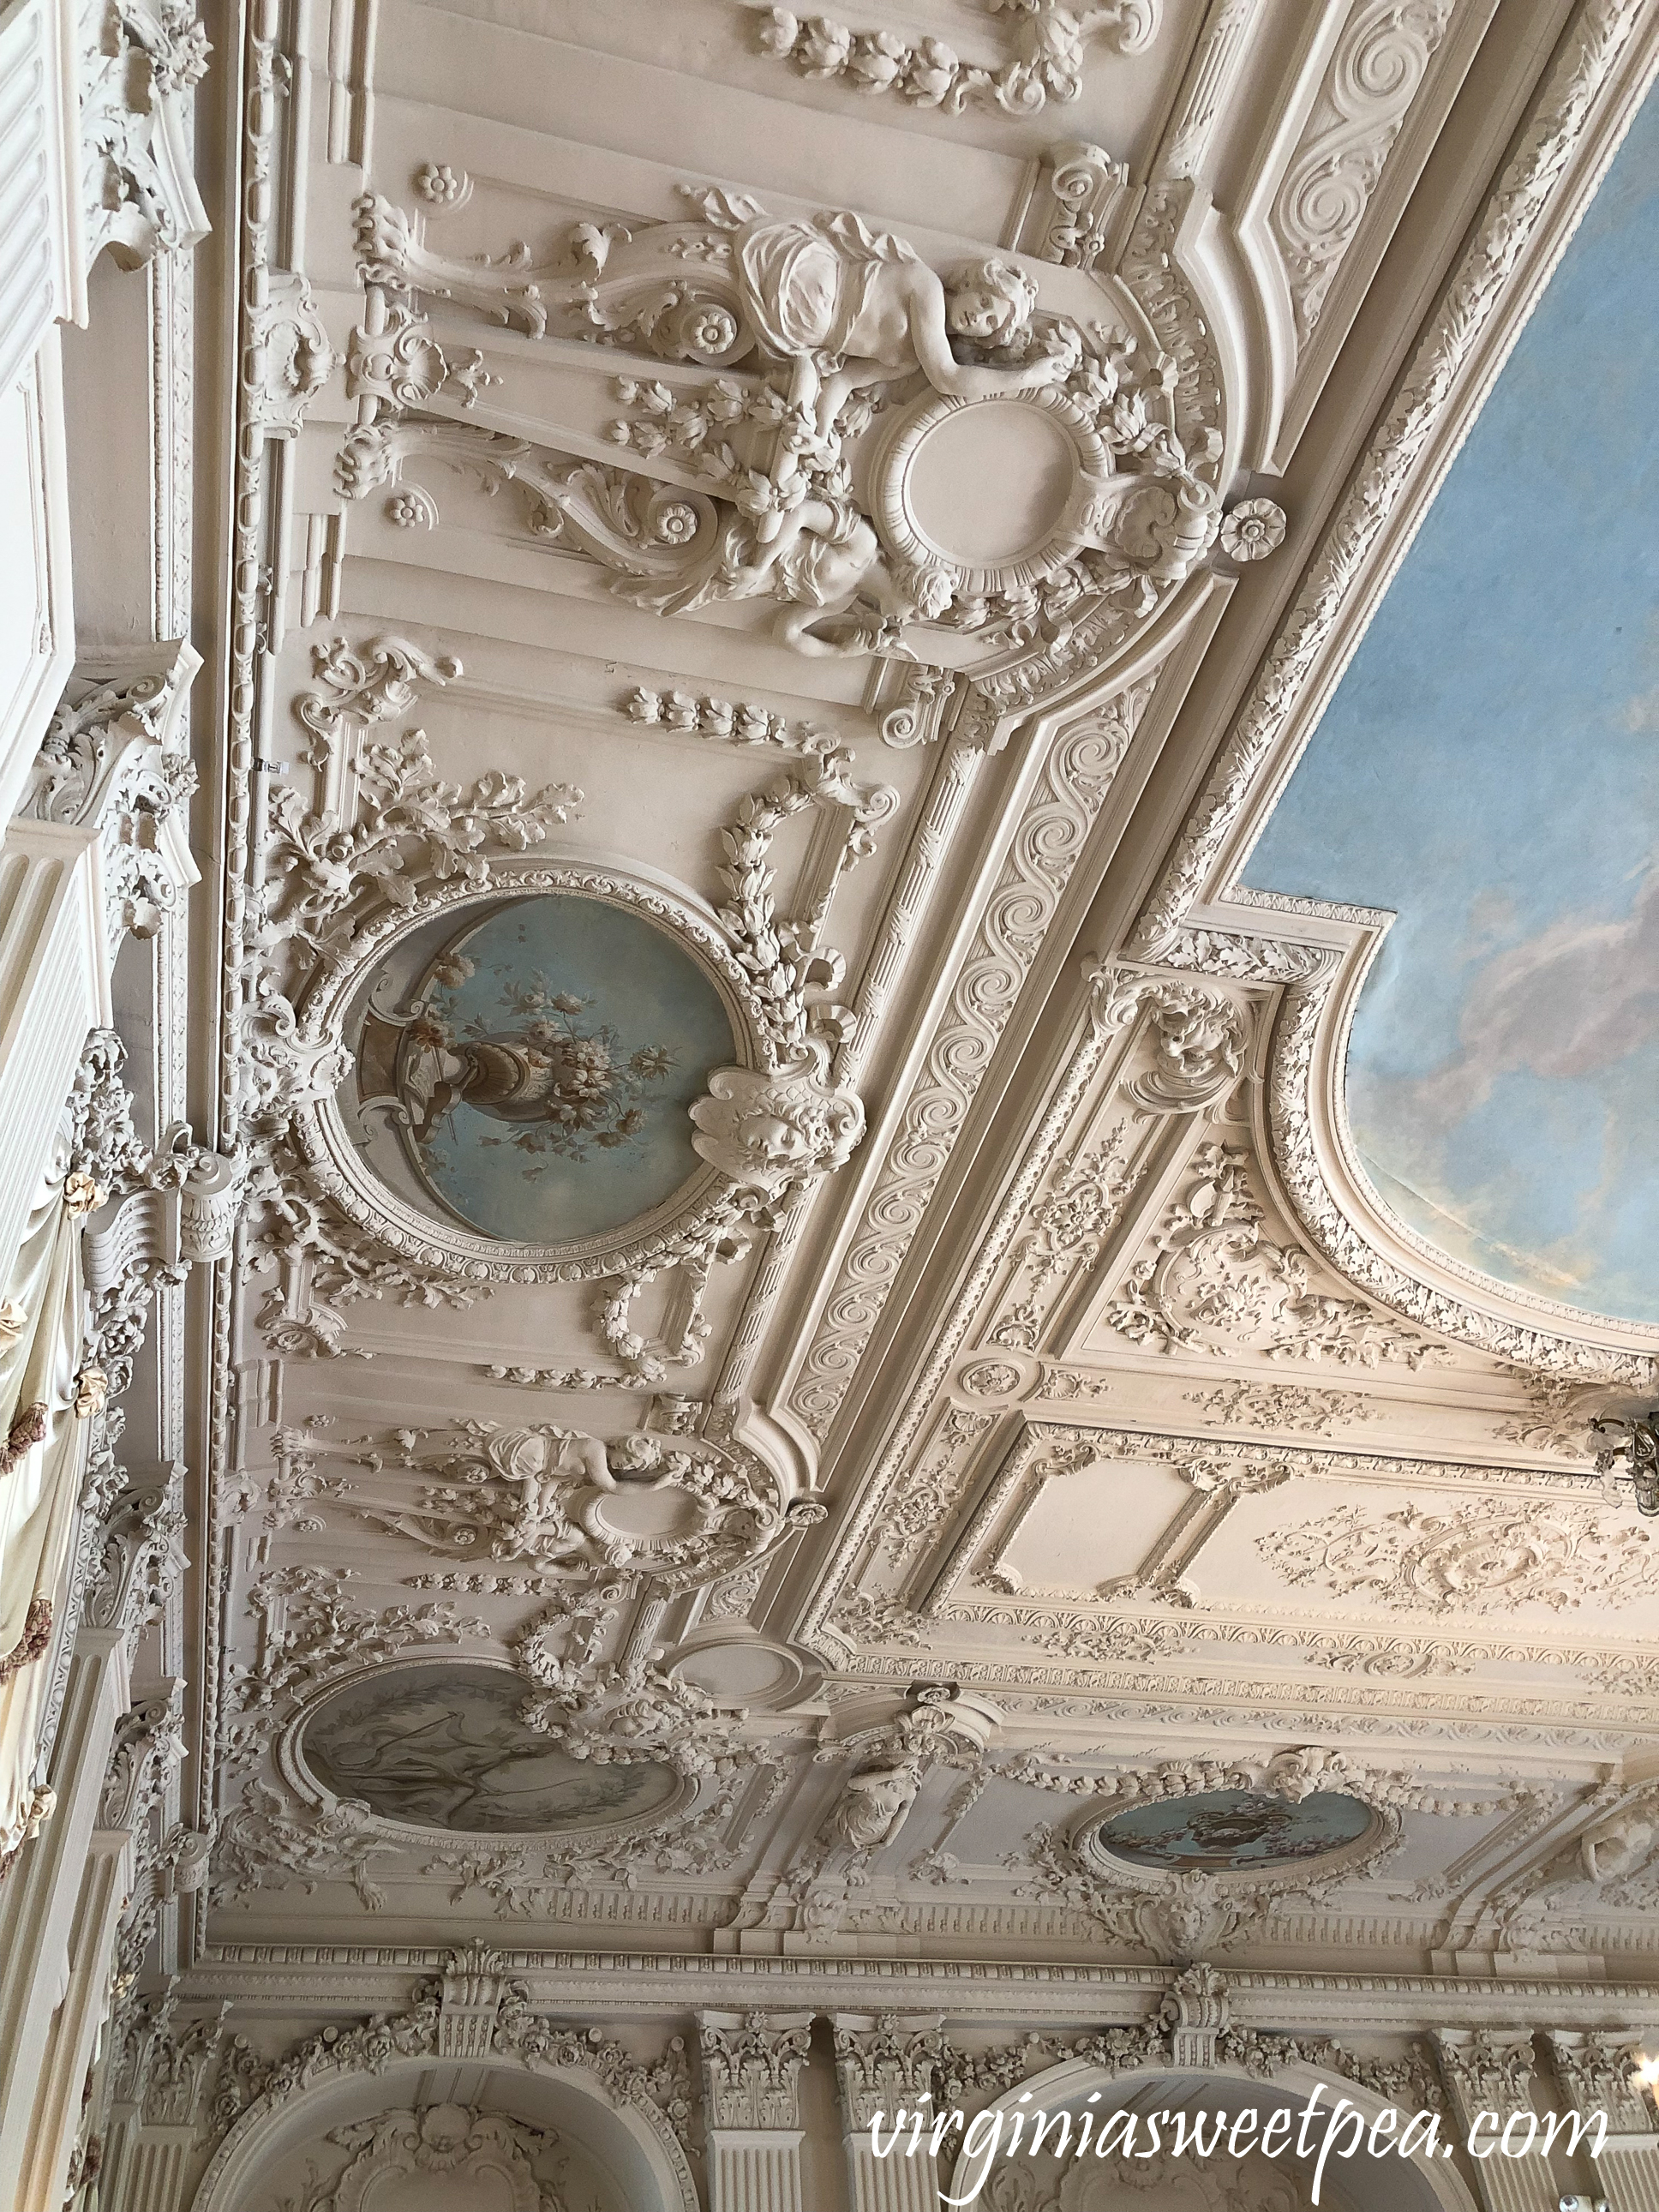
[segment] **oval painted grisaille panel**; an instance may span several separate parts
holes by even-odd
[[[487,1834],[570,1834],[638,1820],[668,1805],[681,1790],[681,1777],[664,1762],[597,1764],[571,1757],[519,1717],[528,1686],[507,1669],[453,1662],[400,1668],[348,1684],[325,1699],[304,1723],[301,1754],[314,1779],[341,1799],[362,1801],[383,1819],[414,1826]]]

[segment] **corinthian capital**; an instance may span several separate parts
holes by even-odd
[[[1442,2069],[1466,2117],[1480,2109],[1507,2112],[1531,2106],[1534,2051],[1530,2031],[1446,2031],[1433,2039]]]
[[[834,2014],[834,2045],[842,2104],[844,2129],[849,2133],[866,2133],[878,2112],[890,2118],[900,2104],[912,2110],[932,2100],[936,2072],[945,2054],[941,2017],[885,2014],[878,2015]]]
[[[751,2011],[745,2013],[708,2012],[698,2016],[709,2124],[721,2130],[794,2130],[802,2125],[796,2092],[797,2077],[810,2052],[811,2014],[783,2014]]]

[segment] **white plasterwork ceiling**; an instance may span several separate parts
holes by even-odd
[[[271,86],[249,145],[276,183],[235,243],[258,329],[240,399],[239,605],[227,686],[240,796],[230,822],[222,1097],[253,1192],[213,1375],[221,1422],[201,1826],[216,1841],[187,1954],[304,1942],[324,1950],[466,1942],[751,1960],[940,1958],[1132,1965],[1188,1957],[1417,1974],[1451,1952],[1638,1978],[1652,1955],[1659,1540],[1591,1420],[1642,1402],[1652,1346],[1481,1299],[1366,1243],[1340,1202],[1327,1060],[1367,919],[1224,903],[1226,842],[1284,762],[1225,720],[1267,653],[1303,683],[1289,624],[1398,362],[1503,173],[1510,107],[1560,157],[1517,194],[1530,245],[1480,301],[1483,345],[1499,345],[1628,112],[1652,26],[1603,4],[1550,64],[1491,50],[1489,1],[1119,0],[1074,40],[1060,11],[920,0],[830,24],[723,0],[383,5],[368,66],[249,48]],[[1188,1796],[1223,1801],[1160,1873],[1097,1840],[1111,1815]],[[1402,223],[1443,131],[1468,205]],[[1462,368],[1434,388],[1452,440],[1480,395]],[[1428,463],[1389,490],[1401,529],[1433,490]]]

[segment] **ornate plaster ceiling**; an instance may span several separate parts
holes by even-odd
[[[1637,101],[1656,32],[1638,4],[1126,0],[1074,40],[1056,11],[914,10],[959,29],[966,76],[908,24],[880,45],[731,1],[442,8],[384,0],[374,38],[296,54],[255,25],[238,252],[247,308],[232,529],[222,1100],[253,1169],[239,1279],[210,1347],[214,1540],[204,1560],[202,1825],[216,1854],[185,1942],[191,1995],[343,1988],[368,1953],[471,1938],[783,1974],[844,1959],[1130,1968],[1190,1956],[1410,1975],[1452,1961],[1633,1980],[1651,1972],[1659,1540],[1588,1427],[1653,1394],[1655,1332],[1542,1305],[1423,1247],[1368,1199],[1342,1119],[1342,1042],[1379,918],[1233,890],[1248,848]],[[1285,1846],[1229,1865],[1146,1865],[1095,1844],[1103,1817],[1184,1796],[1236,1802]]]

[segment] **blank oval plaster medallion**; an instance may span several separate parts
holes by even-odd
[[[940,416],[927,426],[911,457],[904,489],[905,507],[914,529],[946,561],[963,567],[1000,567],[1036,553],[1052,536],[1065,514],[1076,473],[1076,454],[1063,428],[1052,415],[1017,398],[978,402]]]
[[[1024,393],[974,398],[926,394],[897,416],[872,467],[871,501],[884,539],[921,571],[944,572],[958,598],[1020,591],[1058,569],[1096,533],[1135,479],[1115,477],[1111,451],[1076,400],[1051,386]]]
[[[672,1662],[672,1672],[722,1706],[781,1710],[814,1692],[819,1676],[796,1651],[757,1632],[720,1629],[702,1640],[695,1638]]]

